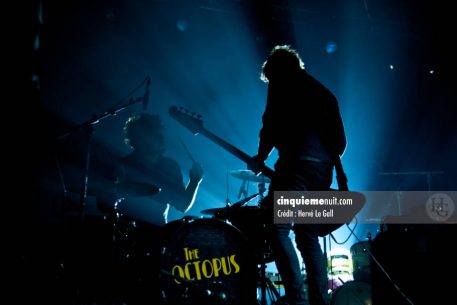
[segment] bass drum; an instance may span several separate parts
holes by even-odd
[[[166,304],[171,305],[211,305],[222,304],[239,305],[256,303],[257,269],[253,254],[249,249],[247,240],[238,229],[222,220],[201,218],[177,220],[166,225],[168,240],[163,248],[161,265],[162,283],[162,289]]]
[[[332,296],[332,305],[372,305],[371,290],[371,286],[369,283],[360,281],[348,281],[341,286],[337,288]]]

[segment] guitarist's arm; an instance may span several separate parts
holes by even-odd
[[[340,157],[343,155],[347,145],[347,141],[344,126],[337,101],[334,97],[327,102],[323,116],[321,120],[326,123],[322,130],[322,140],[325,146],[331,153],[333,155]]]
[[[260,132],[259,142],[258,151],[256,157],[258,160],[264,162],[268,157],[272,151],[274,147],[271,141],[266,128],[264,127],[263,127]]]
[[[253,170],[256,174],[261,171],[260,169],[264,164],[265,161],[271,153],[274,147],[270,139],[270,134],[269,125],[266,119],[266,115],[264,113],[263,120],[263,125],[260,131],[259,136],[259,141],[258,150],[256,155],[252,157],[252,162],[248,162],[248,169]]]
[[[266,160],[272,151],[274,147],[272,139],[273,131],[271,112],[271,108],[268,103],[262,118],[262,127],[259,133],[259,144],[257,153],[256,158],[262,162]]]

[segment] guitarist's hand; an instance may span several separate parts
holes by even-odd
[[[254,155],[247,163],[247,168],[255,173],[255,175],[259,175],[261,172],[264,165],[264,161],[266,161],[257,155]]]

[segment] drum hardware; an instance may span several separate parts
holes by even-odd
[[[266,271],[266,264],[274,261],[271,246],[267,238],[266,233],[265,211],[259,207],[255,206],[256,207],[247,207],[245,218],[241,217],[243,214],[240,215],[239,219],[233,218],[234,225],[242,230],[242,232],[246,232],[249,240],[254,248],[255,256],[257,260],[260,285],[260,305],[267,305],[267,292],[277,300],[281,299],[278,292],[271,281],[267,276]],[[254,230],[251,224],[255,224],[257,225]],[[260,223],[251,221],[253,220],[261,221]],[[245,225],[249,223],[251,227]]]
[[[267,288],[268,286],[270,304],[275,305],[287,305],[290,303],[288,303],[286,295],[281,295],[279,292],[284,283],[279,273],[268,273],[267,278]],[[305,279],[305,288],[307,291],[307,284]]]
[[[139,197],[152,196],[158,194],[161,190],[161,189],[151,184],[137,182],[127,181],[121,182],[117,181],[113,184],[116,194],[120,197]]]
[[[179,281],[182,285],[186,286],[184,293],[183,298],[186,299],[192,298],[192,295],[197,295],[201,298],[203,298],[212,304],[227,304],[228,298],[224,287],[222,282],[216,281],[209,284],[208,287],[201,285],[199,285],[197,281],[184,279],[171,273],[171,272],[161,269],[161,274]]]
[[[253,171],[249,170],[243,170],[234,170],[230,171],[230,175],[241,180],[245,181],[262,183],[269,183],[272,181],[268,177],[262,174],[258,175],[256,175]]]
[[[221,219],[227,218],[231,213],[236,213],[236,209],[242,207],[260,194],[256,193],[237,202],[231,205],[229,205],[223,208],[213,208],[202,210],[201,213],[205,215],[209,215]]]
[[[267,246],[265,245],[262,249],[260,257],[261,257],[259,266],[260,278],[260,286],[261,294],[260,305],[266,305],[267,303],[267,291],[274,294],[274,296],[277,300],[281,297],[271,281],[266,275],[266,269],[267,249],[266,251]],[[266,244],[266,240],[265,243]]]
[[[123,206],[129,197],[140,197],[153,196],[160,193],[161,189],[152,184],[130,181],[110,181],[112,182],[102,184],[109,190],[116,194],[116,199],[113,205],[106,208],[109,212],[108,217],[111,229],[112,256],[116,263],[122,265],[127,265],[137,263],[150,255],[151,250],[155,248],[153,241],[157,241],[156,235],[159,228],[153,224],[143,220],[133,217],[127,213],[123,213]]]
[[[266,296],[268,292],[269,302],[271,304],[280,304],[281,296],[278,290],[279,288],[278,287],[283,284],[282,280],[280,278],[279,274],[276,275],[276,279],[275,280],[275,276],[268,272],[265,272],[265,277],[262,283],[262,276],[264,275],[259,276],[261,277],[260,281],[259,286],[261,290],[261,295],[260,304],[267,304],[266,297]],[[261,271],[260,268],[259,271]]]
[[[87,190],[87,196],[92,196],[97,197],[102,192],[106,192],[106,190],[113,190],[117,197],[139,197],[152,196],[158,194],[161,190],[161,189],[152,184],[130,181],[123,181],[123,182],[104,180],[106,181],[93,181],[91,185]],[[78,193],[78,187],[74,185],[69,185],[67,192]]]
[[[260,198],[259,202],[263,202],[264,197],[264,193],[265,193],[267,189],[266,190],[265,182],[260,182],[258,185],[258,191]]]
[[[247,197],[248,191],[248,185],[247,180],[243,180],[241,185],[240,188],[238,195],[238,199],[242,198],[243,196],[246,197]]]
[[[261,195],[261,200],[263,197],[263,195],[266,190],[265,185],[265,183],[270,183],[271,180],[263,174],[257,175],[252,171],[250,170],[232,170],[231,172],[230,170],[230,175],[243,181],[242,182],[238,195],[238,198],[242,198],[244,196],[246,199],[248,192],[249,182],[253,182],[258,183],[259,194]]]

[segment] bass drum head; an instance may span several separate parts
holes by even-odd
[[[369,283],[360,281],[348,281],[341,286],[336,289],[332,297],[331,305],[372,305],[371,289],[371,285]]]
[[[174,233],[169,235],[168,241],[163,249],[161,266],[162,282],[162,289],[166,304],[171,305],[207,305],[224,304],[237,305],[252,304],[256,302],[257,268],[253,255],[248,246],[247,240],[238,229],[221,220],[215,219],[194,219],[186,221],[170,222],[170,227]]]

